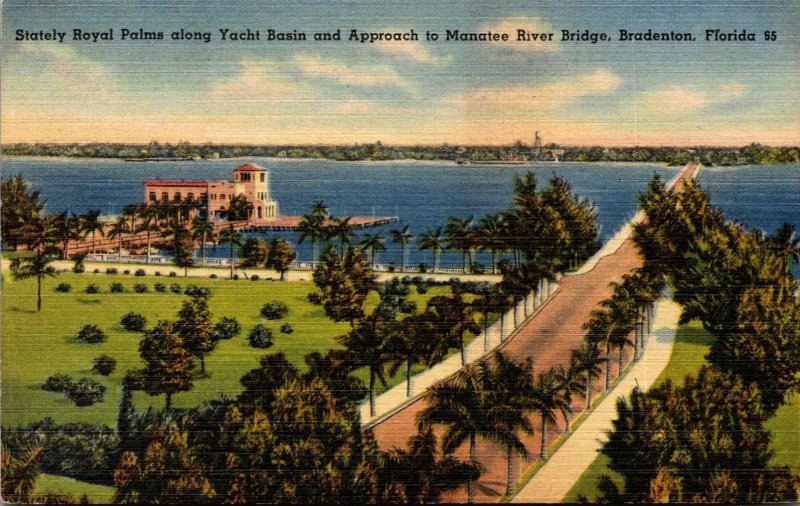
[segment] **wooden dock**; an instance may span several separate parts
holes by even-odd
[[[292,231],[297,229],[303,216],[278,216],[268,221],[251,221],[240,228],[241,230],[251,232],[280,231]],[[391,217],[351,217],[349,224],[354,229],[362,229],[392,223],[399,221],[398,217],[395,216]]]

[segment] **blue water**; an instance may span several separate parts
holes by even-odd
[[[366,230],[371,233],[380,232],[387,238],[386,251],[378,254],[381,264],[400,263],[400,247],[388,242],[389,230],[408,224],[415,235],[445,223],[450,216],[478,218],[510,207],[513,176],[533,171],[543,187],[554,173],[571,182],[574,191],[597,205],[602,240],[609,238],[636,210],[636,198],[655,172],[668,181],[679,169],[649,164],[592,164],[540,163],[523,166],[460,166],[450,163],[351,163],[320,160],[230,159],[187,162],[134,163],[105,159],[86,160],[2,158],[3,177],[22,173],[47,202],[46,211],[52,213],[67,210],[77,213],[99,207],[104,214],[118,214],[124,205],[142,200],[142,181],[146,179],[227,179],[232,169],[248,161],[254,161],[270,169],[271,190],[282,214],[294,215],[306,213],[315,201],[323,200],[334,216],[399,216],[401,222]],[[699,179],[710,191],[713,203],[721,207],[729,218],[771,232],[784,221],[800,223],[800,166],[704,168]],[[299,245],[294,233],[269,233],[266,238],[285,237],[298,247],[299,260],[310,259],[309,241]],[[408,264],[431,263],[431,252],[419,252],[411,245]],[[442,255],[440,265],[460,267],[461,254],[453,252]],[[488,254],[479,254],[476,260],[487,266],[490,262]],[[211,253],[227,257],[227,247]]]

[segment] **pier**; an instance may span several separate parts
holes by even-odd
[[[292,231],[297,229],[302,219],[302,216],[278,216],[268,221],[252,221],[244,226],[240,227],[241,230],[249,232],[276,231]],[[362,229],[398,222],[400,217],[393,216],[391,217],[351,217],[349,224],[354,229]]]

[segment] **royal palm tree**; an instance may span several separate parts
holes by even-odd
[[[602,369],[601,365],[604,361],[600,354],[599,348],[595,342],[591,342],[585,338],[580,348],[572,350],[571,359],[571,364],[579,369],[584,378],[585,392],[586,410],[590,409],[591,401],[591,387],[594,380],[600,377],[602,373]]]
[[[245,195],[236,195],[229,200],[228,208],[225,213],[228,226],[223,241],[223,234],[220,234],[220,242],[228,242],[230,245],[230,279],[233,279],[234,273],[234,245],[240,245],[241,234],[236,231],[235,226],[235,221],[249,221],[254,208],[253,204],[249,202]]]
[[[424,233],[420,235],[417,241],[418,246],[421,251],[427,250],[431,250],[433,258],[432,264],[433,268],[432,272],[435,272],[437,268],[439,253],[443,251],[445,246],[445,242],[442,233],[442,227],[438,227],[434,229],[429,229]]]
[[[44,277],[55,277],[58,273],[55,268],[49,265],[52,260],[51,254],[47,251],[37,251],[33,256],[16,258],[11,261],[10,268],[13,278],[19,280],[35,277],[37,281],[37,311],[41,311],[42,301],[41,289],[42,285],[42,281]]]
[[[130,231],[136,231],[136,223],[137,217],[140,213],[142,205],[136,204],[130,204],[123,207],[122,215],[125,219],[130,220],[129,227],[128,227]]]
[[[482,218],[479,225],[480,245],[481,249],[491,252],[491,260],[492,274],[496,273],[496,258],[497,254],[506,251],[508,247],[504,239],[504,227],[502,215],[497,214],[495,215],[488,215]]]
[[[461,293],[451,297],[445,296],[435,296],[428,300],[427,312],[432,314],[433,321],[440,338],[450,346],[459,348],[461,356],[462,365],[466,365],[466,352],[464,344],[464,333],[468,332],[478,336],[481,330],[479,326],[475,321],[473,308],[463,300]]]
[[[562,394],[563,392],[559,378],[559,373],[556,368],[552,368],[547,371],[539,374],[533,387],[532,400],[530,407],[540,415],[541,423],[541,438],[540,457],[543,461],[546,456],[546,436],[547,424],[556,424],[556,412],[560,411],[566,418],[569,407],[566,400]]]
[[[556,366],[556,374],[562,396],[566,405],[566,409],[563,412],[565,420],[565,429],[568,434],[570,431],[572,408],[572,398],[573,394],[579,394],[584,392],[584,378],[580,368],[580,364],[574,356],[570,356],[570,365],[565,369],[562,365]]]
[[[58,224],[59,216],[45,216],[40,218],[33,218],[26,221],[19,231],[21,242],[25,244],[29,249],[38,252],[54,250],[54,245],[59,239],[58,235],[59,231]]]
[[[409,225],[406,225],[400,229],[395,229],[390,232],[392,238],[392,242],[401,246],[401,261],[400,270],[402,273],[405,269],[406,261],[406,247],[415,237],[409,232]]]
[[[447,241],[447,249],[460,250],[462,253],[462,266],[464,274],[468,272],[468,267],[471,267],[472,263],[471,253],[476,244],[476,236],[473,227],[473,217],[461,219],[454,217],[449,218],[444,231]]]
[[[412,396],[411,371],[413,364],[425,361],[430,359],[431,337],[435,334],[435,329],[428,315],[412,315],[402,320],[389,338],[389,342],[387,347],[392,358],[388,374],[393,377],[399,368],[405,366],[405,372],[407,387],[407,398]]]
[[[607,309],[610,317],[609,337],[611,346],[618,349],[618,376],[622,371],[623,352],[626,346],[633,346],[630,336],[634,329],[638,311],[638,308],[634,299],[624,286],[615,282],[611,282],[609,286],[611,286],[613,293],[611,297],[601,302],[601,306]]]
[[[349,245],[353,236],[353,227],[350,223],[353,217],[349,216],[345,218],[332,218],[330,226],[328,227],[329,231],[329,238],[337,238],[340,242],[340,258],[345,259],[345,245]]]
[[[7,446],[2,447],[2,461],[1,466],[3,479],[0,483],[3,498],[11,503],[33,503],[33,495],[39,473],[39,461],[44,452],[41,447],[34,447],[26,449],[19,459],[13,457]]]
[[[785,263],[785,270],[786,274],[790,274],[792,264],[796,263],[800,263],[800,236],[797,235],[794,225],[787,223],[783,223],[776,231],[774,235],[768,238],[769,244],[771,249],[781,255]]]
[[[71,241],[80,239],[80,221],[78,216],[73,213],[70,217],[65,211],[56,216],[55,222],[56,234],[63,245],[62,256],[63,260],[68,258],[69,245]]]
[[[491,295],[484,295],[486,296],[476,298],[472,301],[471,305],[474,310],[482,315],[481,319],[484,337],[484,351],[489,350],[488,329],[489,315],[496,312],[495,301],[494,297]]]
[[[325,201],[315,201],[311,208],[311,215],[321,218],[324,223],[329,217],[328,209],[324,202]]]
[[[442,439],[442,449],[445,454],[451,454],[467,441],[469,445],[469,463],[476,463],[476,441],[478,437],[491,441],[500,441],[507,432],[507,427],[488,415],[495,413],[492,397],[486,388],[489,372],[486,362],[480,361],[464,367],[452,376],[429,387],[421,398],[426,407],[415,416],[420,432],[426,431],[431,425],[445,425],[445,430]],[[473,502],[473,478],[469,477],[467,489],[467,502]]]
[[[611,337],[612,328],[610,315],[608,311],[604,310],[595,310],[590,314],[590,318],[582,327],[586,332],[586,340],[590,343],[597,345],[601,344],[605,346],[605,354],[604,358],[605,364],[605,383],[604,390],[607,390],[610,384]]]
[[[234,246],[242,246],[242,234],[231,226],[220,231],[218,238],[218,243],[220,244],[229,243],[229,258],[230,272],[229,277],[233,280],[234,272],[234,266],[235,254]]]
[[[386,385],[384,370],[385,366],[391,359],[391,354],[389,348],[389,337],[394,330],[395,322],[383,318],[381,314],[376,312],[359,322],[351,332],[335,338],[337,342],[345,346],[350,353],[352,361],[369,369],[369,393],[370,415],[374,417],[376,413],[375,404],[375,383],[377,379],[382,385]]]
[[[121,257],[123,245],[123,238],[130,230],[127,217],[125,216],[119,216],[112,225],[109,231],[108,235],[109,239],[118,238],[118,261]]]
[[[306,239],[310,240],[311,246],[312,266],[317,259],[315,247],[316,242],[326,237],[325,218],[317,214],[313,214],[302,215],[296,230],[299,234],[298,243],[302,244]]]
[[[201,259],[201,265],[205,265],[205,245],[208,240],[214,241],[215,225],[209,221],[198,216],[196,216],[192,222],[192,239],[200,243]]]
[[[370,250],[370,258],[373,269],[376,267],[376,255],[377,251],[385,251],[384,241],[385,242],[384,237],[379,233],[372,234],[368,233],[363,235],[358,244],[362,251]]]
[[[140,210],[139,217],[141,222],[135,230],[137,234],[142,232],[146,232],[146,263],[150,264],[151,246],[151,233],[160,231],[157,208],[153,206],[146,206]]]
[[[98,232],[100,233],[101,237],[105,237],[105,232],[103,223],[99,219],[101,212],[100,210],[90,210],[80,216],[80,224],[83,235],[86,237],[91,234],[92,238],[92,253],[94,254],[96,250],[95,239]]]

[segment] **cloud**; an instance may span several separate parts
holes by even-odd
[[[45,87],[62,94],[85,97],[91,97],[92,101],[101,100],[118,100],[120,95],[115,80],[110,72],[102,65],[96,61],[77,52],[74,47],[66,45],[36,45],[32,43],[24,43],[19,46],[20,56],[26,60],[39,62],[39,67],[35,72],[40,75],[36,78],[38,89]]]
[[[342,114],[367,115],[389,115],[396,114],[400,112],[397,108],[388,107],[376,101],[352,98],[348,98],[342,102],[335,108],[335,112]]]
[[[337,81],[341,84],[359,86],[409,86],[408,82],[391,67],[384,65],[371,65],[367,64],[355,65],[350,65],[334,60],[327,60],[316,56],[306,55],[297,55],[293,61],[304,74],[318,76]]]
[[[444,103],[456,107],[470,109],[486,109],[490,110],[505,109],[519,111],[541,110],[554,108],[583,97],[607,94],[617,89],[622,84],[622,78],[607,70],[601,69],[594,72],[577,76],[572,79],[539,85],[523,85],[511,87],[486,87],[451,96],[445,98]]]
[[[434,55],[419,41],[386,41],[384,40],[369,44],[369,47],[381,52],[406,60],[421,64],[435,64],[442,63],[449,60],[449,57],[443,57]],[[377,31],[384,33],[399,33],[408,31],[392,28],[387,28]]]
[[[317,97],[316,93],[297,84],[289,82],[277,76],[272,71],[273,64],[269,62],[259,62],[243,60],[238,63],[242,68],[238,75],[227,81],[220,83],[213,87],[211,93],[214,98],[221,99],[231,102],[273,102],[313,100]]]
[[[735,101],[744,96],[745,88],[737,83],[726,83],[718,86],[713,93],[682,86],[670,86],[643,93],[639,101],[640,106],[643,112],[665,116],[674,116],[693,113],[703,110],[713,105]]]
[[[520,17],[506,18],[493,25],[488,25],[481,27],[480,32],[491,31],[494,33],[506,33],[510,36],[508,42],[492,42],[491,46],[496,47],[500,46],[518,51],[533,52],[552,52],[558,50],[558,46],[552,41],[543,41],[540,39],[533,41],[517,41],[517,30],[524,30],[530,33],[554,33],[554,31],[548,23],[541,18],[537,17]]]

